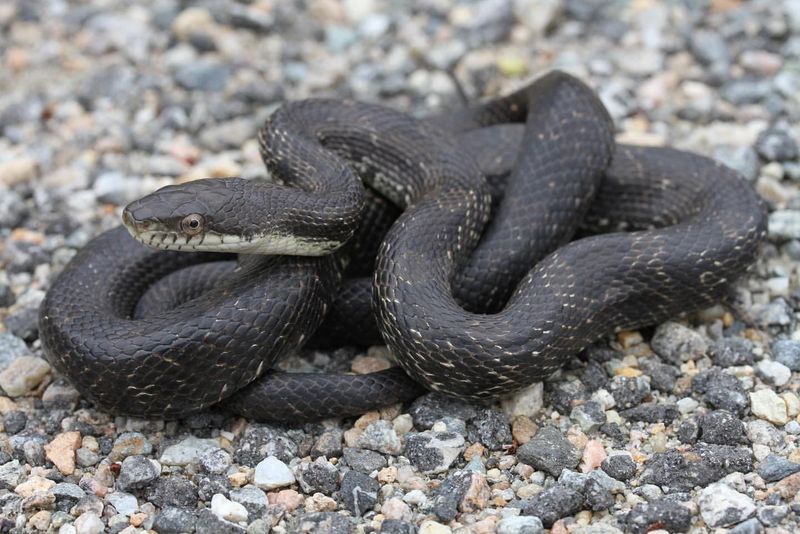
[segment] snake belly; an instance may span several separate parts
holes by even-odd
[[[611,120],[592,92],[576,79],[554,72],[516,93],[438,120],[422,122],[379,106],[318,100],[286,104],[261,137],[268,166],[284,183],[324,194],[327,184],[317,182],[336,168],[337,179],[363,180],[404,211],[380,244],[372,287],[376,324],[402,369],[427,388],[468,399],[488,399],[508,394],[552,373],[570,356],[611,330],[653,324],[715,302],[752,261],[765,231],[764,210],[751,187],[732,171],[703,157],[673,150],[614,146]],[[80,252],[51,287],[41,309],[42,341],[48,358],[74,382],[81,392],[111,412],[142,416],[177,417],[219,402],[246,385],[227,405],[255,419],[308,419],[355,414],[375,406],[413,398],[421,389],[395,369],[358,377],[266,373],[276,360],[311,338],[329,309],[343,269],[342,256],[262,258],[244,262],[222,284],[149,317],[135,317],[136,302],[157,279],[210,257],[198,254],[151,252],[117,231],[99,237]],[[494,206],[482,169],[507,166],[510,158],[515,162],[503,188],[503,202]],[[568,243],[583,219],[596,226],[625,226],[636,231],[593,236]],[[491,128],[504,123],[525,121],[525,128]],[[484,153],[503,139],[509,139],[498,154]],[[349,209],[344,219],[357,219],[359,209]]]

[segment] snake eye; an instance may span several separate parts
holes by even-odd
[[[192,236],[197,234],[202,231],[203,225],[203,217],[198,214],[190,214],[183,218],[180,224],[181,230],[186,234]]]

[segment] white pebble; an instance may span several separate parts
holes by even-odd
[[[691,413],[695,411],[699,405],[699,403],[690,397],[685,397],[676,403],[678,409],[681,414],[687,414]]]
[[[98,516],[91,512],[85,512],[75,520],[75,526],[77,534],[98,534],[103,532],[104,527],[103,523]]]
[[[419,534],[452,534],[452,529],[448,526],[442,524],[431,520],[428,520],[421,523],[419,530]]]
[[[221,494],[215,494],[211,500],[211,509],[214,514],[223,519],[235,522],[240,522],[247,521],[248,517],[248,512],[242,504],[231,501]]]
[[[197,461],[203,453],[219,448],[219,444],[218,440],[212,439],[202,439],[191,436],[179,442],[165,448],[159,460],[162,465],[183,466]]]
[[[130,517],[138,508],[138,503],[135,496],[121,491],[117,491],[109,494],[106,498],[107,502],[113,506],[117,513]]]
[[[427,502],[427,496],[420,490],[416,489],[410,491],[403,496],[403,501],[411,505],[417,506],[421,506]]]
[[[254,476],[254,484],[261,489],[273,489],[289,485],[295,483],[295,478],[292,472],[286,464],[273,456],[269,456],[256,465]]]
[[[752,413],[759,418],[764,419],[774,424],[782,425],[786,424],[789,420],[786,404],[772,389],[763,389],[750,394],[751,406]]]

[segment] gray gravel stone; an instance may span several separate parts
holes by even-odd
[[[415,467],[424,473],[438,473],[447,470],[459,456],[465,447],[465,441],[462,435],[451,432],[433,432],[427,431],[419,433],[407,435],[403,453]]]
[[[17,227],[21,224],[28,214],[28,210],[25,201],[19,194],[12,190],[5,190],[0,197],[0,228],[7,228],[12,229]]]
[[[467,436],[467,423],[465,420],[455,417],[449,416],[445,416],[437,422],[445,426],[444,431],[449,432],[455,433],[463,436]]]
[[[58,378],[46,388],[42,396],[42,401],[45,407],[49,409],[63,408],[72,411],[80,400],[80,394],[65,378]]]
[[[55,485],[50,491],[55,497],[55,504],[57,509],[63,511],[68,511],[87,495],[86,493],[81,487],[76,484],[67,482],[62,482]]]
[[[561,473],[562,469],[574,469],[579,463],[581,454],[563,435],[556,427],[547,426],[540,429],[538,433],[527,443],[521,446],[517,451],[517,456],[519,461],[530,465],[537,469],[542,470],[556,477]]]
[[[708,486],[701,491],[699,499],[700,512],[703,519],[709,527],[723,527],[733,525],[741,522],[755,514],[756,509],[752,499],[722,483],[716,483]]]
[[[46,460],[44,447],[47,442],[46,437],[34,431],[27,429],[15,435],[10,437],[8,441],[12,449],[12,454],[16,459],[24,460],[29,464],[36,466],[41,466],[45,464]]]
[[[202,60],[189,63],[178,68],[175,73],[175,79],[179,85],[188,90],[194,90],[214,92],[220,91],[224,88],[231,73],[229,67],[222,64],[206,60]]]
[[[198,494],[197,487],[189,480],[181,476],[170,476],[156,479],[152,484],[148,485],[144,496],[152,503],[161,508],[172,506],[180,508],[191,508],[195,507],[198,501]]]
[[[346,447],[343,451],[343,456],[344,460],[351,468],[364,473],[369,473],[387,466],[387,461],[384,456],[376,452],[369,450]]]
[[[116,487],[123,491],[143,488],[147,486],[159,476],[161,470],[159,465],[155,461],[140,455],[129,456],[122,462],[116,483]]]
[[[696,375],[692,381],[692,387],[695,392],[702,394],[705,402],[713,408],[723,409],[742,417],[749,408],[749,399],[746,392],[738,379],[734,376],[721,370],[712,368]]]
[[[797,142],[789,133],[782,129],[774,128],[763,131],[758,137],[755,147],[760,156],[767,161],[785,161],[796,160],[800,153]]]
[[[330,534],[349,534],[353,526],[350,519],[340,514],[333,512],[319,512],[301,516],[296,519],[294,528],[290,531],[305,534],[321,533]]]
[[[467,428],[467,437],[472,442],[478,442],[484,445],[490,450],[501,450],[504,445],[509,445],[512,440],[511,430],[509,422],[505,415],[495,410],[485,409],[480,411],[477,415],[468,421]]]
[[[654,529],[662,528],[670,532],[687,532],[691,526],[692,515],[689,509],[676,502],[666,499],[660,499],[648,502],[636,504],[626,518],[627,528],[634,534],[644,534]]]
[[[339,485],[339,473],[336,467],[324,458],[321,457],[310,463],[307,462],[300,464],[295,474],[302,489],[305,493],[312,494],[318,491],[328,496],[338,489]]]
[[[16,297],[12,288],[4,281],[0,279],[0,308],[7,308],[11,306],[15,303]],[[2,206],[0,206],[0,210],[2,210]]]
[[[613,396],[618,409],[623,410],[635,407],[645,400],[650,393],[650,383],[642,376],[634,377],[620,376],[616,376],[610,380],[608,390]]]
[[[105,505],[100,498],[93,494],[87,494],[78,501],[72,509],[70,509],[70,513],[74,516],[79,516],[86,513],[92,513],[97,516],[101,516]]]
[[[678,323],[668,322],[659,326],[656,330],[651,341],[651,348],[666,361],[677,365],[689,360],[695,360],[705,355],[708,350],[707,342],[700,334]]]
[[[167,534],[180,534],[194,532],[198,518],[194,511],[173,507],[166,507],[155,516],[153,524],[153,529],[160,533]]]
[[[458,506],[471,485],[473,472],[465,470],[459,470],[448,476],[434,494],[432,511],[440,521],[447,522],[452,521],[458,513]]]
[[[266,493],[260,489],[252,485],[248,485],[244,487],[231,490],[229,496],[230,500],[243,505],[247,511],[250,517],[259,517],[264,515],[267,510],[268,505]]]
[[[350,470],[344,476],[342,480],[340,493],[343,501],[347,509],[356,517],[360,516],[371,510],[377,501],[378,493],[380,489],[380,485],[377,481],[366,474],[355,470]]]
[[[584,384],[579,381],[575,380],[571,381],[545,382],[545,400],[548,403],[561,414],[570,414],[573,408],[581,404],[589,398]]]
[[[557,520],[568,516],[573,515],[583,509],[585,499],[581,492],[562,485],[555,485],[537,495],[535,499],[527,502],[523,504],[522,515],[529,515],[538,517],[545,528],[550,528]]]
[[[595,401],[590,400],[582,405],[575,407],[570,414],[570,418],[578,424],[584,432],[589,433],[594,432],[600,428],[606,421],[606,415],[601,405]]]
[[[784,436],[780,431],[767,421],[760,419],[755,420],[748,421],[746,425],[746,431],[748,439],[755,444],[760,444],[772,448],[778,448],[784,443]]]
[[[630,454],[615,454],[607,456],[601,465],[601,468],[609,475],[616,479],[624,482],[630,480],[636,473],[637,467]]]
[[[512,516],[501,519],[498,523],[496,530],[497,534],[544,534],[544,528],[540,519],[536,517],[528,516]]]
[[[675,405],[667,404],[645,403],[647,404],[641,404],[620,412],[621,416],[632,422],[643,422],[652,423],[663,422],[670,425],[679,415],[678,409]]]
[[[780,480],[790,475],[800,471],[800,463],[794,463],[785,458],[770,453],[762,462],[758,470],[758,475],[767,482],[772,482]]]
[[[793,371],[800,371],[800,341],[790,340],[778,340],[773,343],[771,347],[774,360],[786,366]]]
[[[760,166],[759,158],[757,153],[752,147],[735,145],[719,145],[714,148],[713,155],[715,159],[737,171],[749,181],[753,182],[757,179]],[[731,100],[738,101],[741,98],[735,97]]]
[[[791,370],[783,364],[773,360],[765,359],[758,362],[755,369],[757,376],[767,384],[775,386],[783,386],[791,379]]]
[[[748,442],[745,432],[745,424],[733,414],[725,410],[716,410],[703,415],[700,419],[698,440],[705,442],[724,445],[735,444],[744,444]]]
[[[26,473],[25,469],[18,460],[13,460],[0,465],[0,489],[4,489],[13,491],[18,484],[25,480]]]
[[[343,431],[339,428],[333,428],[322,433],[313,446],[310,454],[313,460],[321,456],[329,458],[336,457],[341,457],[343,453]]]
[[[376,451],[387,454],[398,454],[402,448],[402,444],[393,427],[391,422],[381,419],[369,424],[362,434],[358,438],[356,443],[359,447]]]
[[[770,237],[777,239],[800,239],[800,210],[790,209],[774,210],[768,217],[768,232]],[[787,312],[785,302],[781,299],[776,302],[773,302],[755,307],[756,317],[759,325],[766,326],[784,326],[792,323],[791,317],[784,317]]]
[[[651,388],[661,392],[669,393],[673,391],[677,379],[680,375],[680,371],[677,367],[662,363],[655,358],[641,359],[639,365],[641,369],[650,379],[650,384]]]
[[[113,171],[100,174],[94,181],[93,188],[97,196],[100,201],[117,205],[124,205],[136,199],[140,196],[141,189],[140,185],[141,181],[138,177],[130,176],[124,174],[120,172]]]
[[[418,398],[414,401],[408,411],[411,415],[413,419],[414,427],[419,430],[425,430],[430,429],[433,424],[446,416],[455,417],[466,421],[477,415],[477,408],[472,404],[436,393],[429,393]]]
[[[274,456],[285,463],[289,462],[298,454],[298,446],[282,431],[266,425],[249,425],[234,452],[234,460],[247,466],[254,467],[267,456]]]
[[[730,62],[730,58],[728,45],[720,34],[715,31],[707,30],[700,30],[691,32],[689,43],[691,51],[700,62],[706,65],[721,64],[726,64]]]
[[[768,506],[764,506],[758,509],[755,515],[762,524],[768,527],[778,527],[789,514],[791,509],[786,505],[772,505]]]
[[[694,444],[697,442],[700,435],[700,426],[697,419],[692,418],[686,420],[681,423],[676,433],[677,438],[683,443],[688,444]]]
[[[660,453],[653,454],[644,464],[644,470],[639,478],[640,483],[647,483],[669,488],[673,491],[689,491],[696,486],[704,487],[728,474],[736,471],[745,472],[751,472],[753,465],[752,453],[749,449],[726,445],[699,444],[684,452],[673,449]]]
[[[234,523],[223,519],[214,514],[209,508],[199,510],[195,530],[196,534],[246,534],[247,529]]]
[[[17,410],[6,412],[3,418],[3,424],[5,432],[10,435],[14,435],[24,430],[28,419],[24,411]]]
[[[204,474],[194,476],[193,480],[197,487],[198,498],[202,501],[210,501],[214,495],[219,494],[227,498],[231,485],[226,475]]]
[[[737,337],[727,337],[718,340],[710,346],[709,355],[717,366],[725,368],[728,367],[746,365],[752,365],[755,359],[753,352],[754,345],[750,340]]]
[[[769,95],[772,90],[770,83],[762,81],[740,80],[735,80],[725,84],[720,91],[721,96],[726,100],[736,105],[742,105],[760,103]]]
[[[418,532],[415,524],[410,522],[398,519],[385,519],[381,524],[380,534],[415,534]]]
[[[200,454],[198,458],[199,464],[205,472],[213,474],[224,474],[231,465],[232,461],[231,455],[226,451],[217,448],[206,451]]]
[[[760,534],[764,531],[764,527],[757,518],[751,518],[735,526],[728,531],[728,534]]]
[[[8,331],[28,342],[32,342],[38,338],[38,305],[36,306],[29,306],[17,307],[4,319],[3,323]]]
[[[571,471],[564,468],[558,480],[559,485],[563,485],[571,489],[579,491],[584,496],[584,508],[591,510],[596,512],[609,509],[614,503],[613,492],[621,493],[625,489],[624,485],[607,476],[601,471],[594,471],[587,474]]]

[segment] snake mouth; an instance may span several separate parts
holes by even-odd
[[[193,236],[182,235],[175,232],[156,229],[141,229],[141,224],[126,225],[132,237],[138,242],[148,247],[160,250],[262,254],[271,255],[316,256],[326,255],[333,252],[341,246],[342,242],[314,239],[306,239],[298,236],[288,235],[266,234],[249,236],[227,235],[209,231]]]
[[[186,236],[171,231],[153,230],[141,230],[128,228],[129,232],[136,241],[148,247],[161,250],[186,251],[209,252],[245,252],[240,236],[225,236],[211,232],[207,232],[193,236]]]

